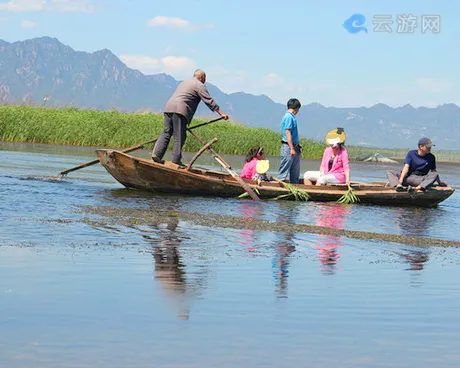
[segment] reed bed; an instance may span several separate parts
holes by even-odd
[[[163,127],[163,115],[148,113],[127,113],[116,111],[105,111],[80,109],[69,107],[57,108],[17,105],[0,106],[0,140],[8,142],[20,142],[99,147],[104,148],[123,148],[143,142],[159,136]],[[207,142],[215,137],[219,140],[213,145],[218,152],[225,154],[246,155],[250,148],[260,145],[264,146],[267,156],[279,156],[281,135],[269,129],[259,128],[250,128],[234,123],[226,121],[220,121],[198,129],[194,131]],[[301,144],[303,148],[302,158],[315,159],[321,159],[325,147],[323,143],[309,139],[301,138]],[[460,151],[450,151],[436,150],[437,161],[460,162]],[[408,149],[377,149],[381,154],[399,160],[403,160]],[[351,158],[356,157],[362,153],[375,152],[375,148],[351,146],[347,146]],[[192,137],[188,137],[183,151],[195,152],[201,148],[201,144]],[[194,119],[190,126],[204,122],[204,120]]]
[[[56,108],[21,106],[0,106],[0,140],[8,142],[21,142],[118,148],[125,148],[159,136],[163,127],[163,115],[148,113],[124,113],[116,111],[108,111],[88,110],[72,108]],[[219,140],[213,145],[218,152],[225,154],[232,154],[245,155],[253,146],[262,145],[268,156],[279,156],[281,135],[269,129],[252,128],[226,121],[221,121],[193,130],[207,142],[216,136]],[[304,149],[302,157],[316,159],[321,158],[324,147],[321,143],[312,140],[302,139],[301,143]],[[195,152],[201,148],[201,144],[189,135],[183,150]],[[204,120],[194,119],[190,126],[205,122]],[[169,147],[172,147],[173,139]]]

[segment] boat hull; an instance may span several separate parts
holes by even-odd
[[[236,197],[246,192],[230,174],[221,172],[196,168],[187,171],[168,161],[162,164],[133,156],[114,150],[101,149],[96,151],[101,164],[119,183],[128,188],[154,192],[221,197]],[[385,187],[384,183],[360,183],[353,184],[354,192],[360,199],[359,204],[367,204],[427,207],[435,206],[452,195],[455,189],[448,187],[435,187],[425,192],[397,192],[391,188]],[[299,184],[296,187],[307,192],[311,201],[328,202],[335,202],[347,192],[347,187],[343,185],[314,186]],[[291,193],[281,183],[273,182],[263,182],[259,184],[250,180],[245,180],[258,194],[261,199],[271,199]],[[292,195],[280,199],[296,199]]]

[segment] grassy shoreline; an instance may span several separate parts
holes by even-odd
[[[0,140],[7,142],[40,143],[49,144],[83,146],[95,146],[103,148],[124,148],[144,142],[159,136],[163,127],[163,115],[148,113],[124,113],[116,111],[103,111],[72,108],[58,108],[27,106],[0,106]],[[214,145],[217,152],[224,154],[246,155],[249,149],[258,145],[264,146],[267,156],[275,156],[279,155],[281,135],[267,128],[250,128],[232,122],[221,121],[193,130],[207,142],[216,136],[218,140]],[[309,139],[301,138],[301,143],[304,149],[302,158],[313,159],[321,159],[325,147],[323,143]],[[396,150],[367,148],[348,146],[351,158],[363,153],[377,151],[387,156],[399,159],[403,159],[407,150]],[[442,154],[439,150],[436,154],[439,161],[459,162],[460,158],[460,152]],[[188,136],[184,149],[187,152],[197,152],[202,145],[191,136]],[[192,126],[206,121],[201,119],[194,119]]]
[[[159,136],[163,128],[163,115],[148,113],[124,113],[116,111],[108,111],[88,110],[72,108],[55,108],[20,106],[0,106],[0,140],[7,142],[39,143],[82,146],[91,146],[117,148],[124,148],[144,142]],[[281,135],[271,130],[263,128],[249,128],[235,123],[224,121],[220,121],[197,129],[193,131],[207,142],[216,136],[219,140],[213,145],[218,153],[245,155],[253,146],[260,145],[265,147],[267,155],[274,156],[279,155]],[[307,139],[301,139],[304,149],[303,158],[320,158],[324,148],[323,144]],[[201,148],[201,144],[189,135],[184,146],[184,152],[196,152]],[[206,121],[201,119],[194,119],[190,127]],[[169,148],[172,148],[172,139]]]

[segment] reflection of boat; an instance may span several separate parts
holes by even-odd
[[[162,164],[130,155],[114,150],[101,149],[96,151],[101,163],[111,175],[125,187],[157,192],[224,197],[237,197],[245,192],[238,182],[229,174],[222,172],[197,168],[192,168],[188,171],[168,161]],[[448,198],[455,191],[452,187],[436,187],[423,193],[407,192],[397,192],[393,189],[386,187],[384,183],[353,183],[354,192],[359,198],[361,203],[388,205],[415,206],[433,206]],[[310,185],[297,184],[293,186],[307,192],[311,201],[325,202],[336,201],[347,192],[347,187],[343,185],[314,186]],[[257,189],[260,198],[275,198],[281,195],[290,194],[289,190],[279,182],[263,182],[259,183],[249,180],[245,180],[253,189]],[[294,196],[289,196],[282,199],[294,199]]]

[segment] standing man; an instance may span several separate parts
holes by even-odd
[[[285,181],[289,180],[290,183],[299,184],[301,147],[299,143],[299,139],[296,116],[300,110],[301,104],[298,99],[292,98],[287,103],[288,110],[282,118],[281,125],[282,143],[280,153],[280,165],[278,177],[279,180]]]
[[[418,142],[418,150],[411,150],[407,153],[402,171],[398,172],[392,171],[387,171],[387,176],[391,187],[395,187],[396,191],[404,191],[406,190],[403,185],[407,186],[407,190],[425,191],[433,184],[437,182],[442,186],[447,186],[447,184],[442,182],[436,170],[436,162],[435,157],[431,152],[431,147],[434,145],[430,139],[426,138],[421,138]]]
[[[182,149],[186,139],[186,128],[192,119],[201,100],[208,106],[210,110],[219,114],[223,119],[228,120],[228,115],[222,113],[218,105],[210,95],[204,84],[206,81],[206,73],[202,70],[198,69],[194,73],[193,77],[180,83],[175,91],[166,104],[164,114],[164,129],[154,147],[152,154],[152,160],[159,163],[164,163],[162,159],[167,149],[171,136],[175,137],[172,156],[172,162],[181,166],[185,166],[182,162]]]

